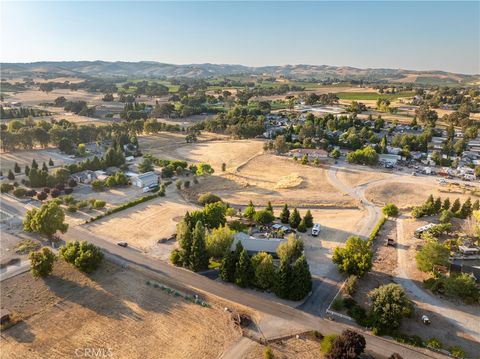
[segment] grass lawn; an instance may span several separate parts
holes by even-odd
[[[414,96],[414,92],[401,92],[393,94],[381,94],[373,92],[341,92],[336,94],[341,100],[376,100],[379,98],[385,98],[391,100],[395,100],[402,97],[410,97]]]

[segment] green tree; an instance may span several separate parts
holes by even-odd
[[[286,299],[289,297],[292,280],[292,269],[289,263],[285,260],[281,259],[279,268],[276,273],[275,279],[274,290],[275,294],[280,298]]]
[[[52,159],[50,157],[49,162],[50,163],[48,163],[50,167],[54,166],[54,163]]]
[[[470,196],[463,204],[461,207],[460,212],[460,217],[466,219],[464,218],[468,218],[472,213],[472,206]]]
[[[64,246],[60,248],[60,256],[68,263],[72,264],[81,271],[88,273],[91,273],[98,268],[102,261],[104,256],[100,249],[91,243],[84,241],[77,241],[73,242],[69,242]]]
[[[288,224],[289,222],[290,212],[287,204],[284,204],[284,206],[280,214],[280,219],[283,224]]]
[[[291,213],[289,219],[289,223],[292,228],[297,228],[301,221],[301,217],[298,210],[295,207],[292,213],[291,211]]]
[[[450,208],[450,200],[448,197],[444,200],[442,208],[445,210],[449,210]]]
[[[435,266],[444,266],[448,264],[449,254],[449,250],[441,244],[435,241],[427,241],[420,251],[417,252],[416,256],[416,260],[418,269],[424,272],[430,272],[434,270]]]
[[[191,250],[192,244],[192,229],[189,224],[190,216],[188,212],[187,212],[183,220],[178,223],[176,227],[176,237],[179,244],[180,250],[180,254],[179,255],[181,259],[183,266],[188,267],[190,259]]]
[[[357,236],[351,236],[347,239],[345,248],[340,247],[336,247],[333,254],[332,261],[337,264],[340,271],[352,275],[362,276],[372,268],[372,263],[373,253],[369,244],[368,241],[363,240]]]
[[[221,202],[222,201],[221,198],[217,195],[207,192],[208,193],[203,193],[199,195],[198,200],[198,202],[204,205],[211,203]]]
[[[38,168],[38,164],[35,159],[32,159],[31,168],[39,169]]]
[[[303,219],[302,219],[299,224],[297,228],[298,231],[302,233],[305,233],[307,230],[307,228]]]
[[[260,224],[267,225],[265,224],[269,224],[273,222],[275,218],[272,213],[272,212],[267,209],[263,210],[261,210],[256,212],[254,215],[254,221]]]
[[[252,201],[250,201],[248,206],[245,209],[244,214],[243,214],[245,218],[247,218],[251,220],[253,219],[256,212],[255,210],[255,206],[254,206]]]
[[[387,216],[388,217],[394,217],[398,216],[399,212],[398,208],[395,204],[391,203],[388,203],[388,204],[384,206],[382,210],[383,214]]]
[[[48,168],[45,162],[43,162],[42,167],[42,171],[48,172]]]
[[[273,216],[274,214],[274,210],[270,201],[269,201],[267,205],[266,210],[271,212]]]
[[[208,268],[209,260],[208,254],[205,245],[205,229],[201,221],[198,221],[192,233],[192,243],[190,259],[190,268],[194,271],[199,271]]]
[[[335,158],[333,159],[337,159],[339,158],[341,154],[339,150],[337,149],[335,149],[330,152],[330,157]]]
[[[306,227],[308,228],[312,228],[314,224],[313,221],[313,217],[310,210],[307,210],[307,211],[303,219]]]
[[[9,168],[8,174],[7,176],[8,180],[14,180],[15,178],[15,176],[12,170],[10,169]]]
[[[457,198],[454,202],[451,208],[451,211],[455,214],[459,211],[461,207],[460,200]]]
[[[304,248],[304,244],[301,239],[297,239],[293,233],[288,236],[287,241],[280,244],[277,249],[277,254],[280,259],[281,260],[285,261],[289,264],[295,262],[299,257],[303,255]]]
[[[197,176],[201,176],[210,175],[214,173],[214,171],[212,167],[209,164],[205,163],[200,163],[197,167],[196,174]]]
[[[140,173],[144,173],[148,172],[153,171],[153,163],[151,159],[149,158],[144,158],[142,162],[138,165],[138,170]]]
[[[369,292],[369,297],[371,301],[371,317],[373,322],[373,326],[379,330],[388,332],[398,328],[400,326],[402,317],[411,315],[413,310],[412,302],[409,300],[403,288],[397,284],[391,283],[389,284],[383,285]]]
[[[235,283],[241,287],[250,287],[255,277],[255,273],[252,262],[245,249],[243,249],[240,255],[238,262],[236,263],[235,274]]]
[[[364,336],[352,330],[346,329],[348,330],[343,331],[341,335],[337,337],[333,340],[331,348],[326,358],[327,359],[352,358],[357,358],[364,352],[366,345],[366,341]]]
[[[225,172],[226,170],[226,163],[222,163],[222,172]]]
[[[255,276],[254,285],[262,289],[268,289],[273,287],[274,283],[275,273],[275,269],[273,263],[273,258],[271,255],[264,252],[259,252],[252,257],[252,262],[255,272]]]
[[[26,232],[36,232],[45,235],[50,238],[58,231],[65,233],[68,228],[68,224],[64,222],[65,216],[63,211],[56,202],[52,201],[42,205],[40,209],[27,210],[23,223],[23,227]]]
[[[38,251],[34,251],[30,252],[29,257],[31,265],[30,269],[31,273],[34,278],[45,277],[51,274],[53,270],[54,263],[56,259],[55,255],[48,247],[44,247]]]
[[[435,213],[439,213],[442,207],[442,201],[440,197],[436,198],[438,199],[435,199],[433,206],[434,206]]]
[[[26,164],[24,172],[26,176],[29,176],[30,171],[30,167],[27,165]]]
[[[304,255],[301,255],[295,262],[292,269],[292,281],[290,290],[289,299],[294,300],[299,300],[304,298],[312,289],[312,280],[311,275],[307,261]]]
[[[220,276],[222,280],[230,282],[235,282],[235,274],[236,266],[241,254],[244,249],[240,241],[237,241],[236,248],[234,252],[228,251],[222,262],[220,269]]]
[[[217,202],[211,203],[205,205],[203,213],[204,213],[204,222],[207,227],[211,229],[216,228],[220,226],[225,225],[226,221],[226,205],[221,202]]]
[[[222,226],[212,229],[206,236],[206,244],[207,252],[210,257],[217,258],[221,258],[229,251],[234,238],[234,232],[227,226]]]
[[[21,169],[17,162],[15,162],[14,167],[14,172],[18,174],[21,172]]]

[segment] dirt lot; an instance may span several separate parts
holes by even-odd
[[[60,358],[73,357],[86,348],[102,349],[116,358],[216,358],[240,336],[240,332],[219,305],[212,303],[212,308],[206,308],[164,293],[159,289],[145,285],[147,279],[143,274],[123,269],[107,262],[96,273],[88,277],[60,260],[56,265],[53,275],[44,280],[34,280],[29,272],[1,282],[2,307],[22,317],[23,321],[3,332],[0,341],[2,349],[2,358]]]
[[[384,172],[380,170],[362,167],[361,166],[349,165],[348,168],[339,169],[337,172],[337,177],[343,182],[347,184],[352,187],[360,186],[374,181],[381,180],[393,177],[391,173]]]
[[[144,250],[148,250],[152,249],[160,239],[171,237],[175,233],[176,225],[183,217],[186,211],[190,211],[196,208],[194,206],[186,202],[172,189],[172,192],[168,191],[166,197],[162,197],[143,203],[100,220],[88,225],[87,228],[96,234],[116,242],[121,241],[127,242],[132,246]],[[163,251],[157,248],[156,255],[167,260],[171,249],[168,243]]]

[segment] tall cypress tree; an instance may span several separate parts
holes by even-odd
[[[461,201],[457,198],[454,202],[451,208],[452,212],[455,214],[459,211],[461,206],[460,202]]]
[[[299,300],[304,298],[312,289],[312,280],[311,275],[308,264],[304,255],[303,255],[297,259],[293,266],[292,271],[292,280],[290,292],[290,299],[295,300]]]
[[[37,169],[38,169],[38,165],[35,159],[34,160],[33,158],[31,167]]]
[[[21,169],[17,162],[15,162],[14,167],[14,172],[18,174],[19,173],[21,172]]]
[[[276,274],[274,289],[275,294],[280,298],[288,299],[289,295],[292,278],[292,271],[291,267],[286,260],[282,260]]]
[[[271,202],[269,201],[267,205],[266,210],[272,212],[270,213],[274,214],[274,212]]]
[[[220,276],[222,280],[229,282],[234,282],[235,276],[236,265],[239,259],[240,255],[243,250],[243,246],[239,240],[236,245],[236,249],[234,252],[228,251],[227,252],[222,261],[220,269]]]
[[[442,208],[445,210],[448,210],[450,207],[450,201],[448,197],[444,200]]]
[[[310,211],[311,210],[307,210],[307,211],[303,219],[306,227],[309,228],[313,227],[313,217]]]
[[[300,223],[301,219],[301,217],[298,210],[295,208],[291,214],[290,213],[289,223],[292,228],[297,228]]]
[[[201,221],[198,221],[195,226],[195,228],[192,233],[192,241],[191,252],[189,260],[189,267],[194,271],[199,271],[208,268],[209,260],[205,245],[205,229]]]
[[[235,283],[241,287],[248,287],[252,284],[255,277],[255,274],[252,262],[245,249],[243,249],[240,255],[238,262],[236,263],[235,274]]]
[[[285,204],[280,214],[280,219],[282,223],[287,224],[289,223],[290,212],[287,204]]]

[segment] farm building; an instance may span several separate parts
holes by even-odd
[[[145,172],[147,173],[137,174],[133,174],[129,176],[133,185],[141,188],[148,187],[155,185],[158,185],[159,181],[159,179],[158,175],[153,172]]]
[[[289,156],[297,158],[301,158],[305,155],[307,155],[309,160],[313,160],[318,159],[320,160],[329,158],[328,157],[328,153],[324,150],[318,149],[293,149],[288,152]]]
[[[235,251],[237,243],[240,241],[242,245],[250,256],[254,255],[260,252],[265,252],[272,255],[275,259],[278,255],[276,254],[278,246],[286,240],[278,238],[260,239],[241,232],[235,234],[234,239],[231,246],[231,251]]]

